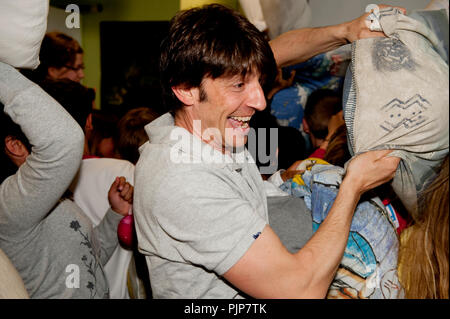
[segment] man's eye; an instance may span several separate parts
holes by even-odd
[[[234,85],[236,88],[243,88],[245,84],[242,82],[238,83]]]

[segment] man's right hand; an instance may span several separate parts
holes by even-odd
[[[382,37],[386,35],[382,32],[376,31],[371,31],[368,27],[366,21],[367,17],[372,13],[370,12],[363,15],[356,19],[346,23],[346,35],[345,37],[350,43],[360,39],[376,37]],[[380,10],[389,7],[393,7],[398,9],[404,14],[406,14],[406,9],[402,7],[399,7],[387,5],[378,5]]]

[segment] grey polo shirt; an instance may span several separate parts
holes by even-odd
[[[239,292],[220,276],[226,272],[244,255],[268,223],[267,202],[262,178],[250,154],[245,150],[232,156],[222,154],[192,135],[187,130],[174,126],[173,116],[165,114],[145,127],[150,140],[140,148],[141,155],[136,167],[135,178],[134,212],[139,246],[139,250],[146,256],[154,298],[240,298]]]

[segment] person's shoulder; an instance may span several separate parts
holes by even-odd
[[[133,182],[134,176],[135,166],[130,162],[126,160],[111,158],[90,158],[88,159],[83,159],[80,167],[79,174],[80,178],[97,179],[101,177],[105,177],[109,182],[109,177],[123,176],[127,178],[127,180]]]
[[[83,159],[82,163],[82,167],[89,168],[94,168],[94,169],[98,167],[104,169],[115,170],[119,171],[125,169],[134,169],[134,164],[133,164],[127,160],[113,158],[109,158],[103,157],[105,158],[93,158]]]
[[[198,188],[209,187],[225,182],[227,184],[228,177],[227,170],[223,170],[223,165],[208,164],[189,161],[184,163],[174,161],[167,157],[163,157],[159,161],[151,160],[139,161],[136,166],[135,175],[136,184],[146,185],[154,190],[161,189],[165,189],[168,187],[173,187],[174,183],[182,185],[184,190],[194,185]]]

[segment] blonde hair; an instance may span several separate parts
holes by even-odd
[[[448,154],[442,165],[438,175],[421,196],[421,217],[411,226],[403,232],[401,242],[399,256],[399,275],[400,281],[405,288],[406,298],[417,299],[449,299],[449,293],[449,177],[448,172],[449,158]]]

